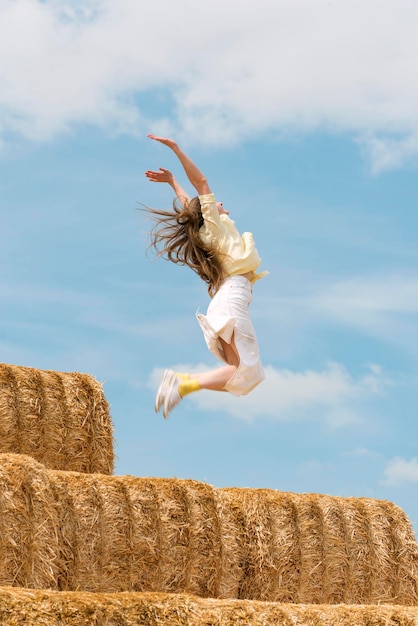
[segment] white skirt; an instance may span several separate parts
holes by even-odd
[[[227,363],[219,338],[230,344],[234,335],[234,338],[240,361],[237,369],[233,376],[225,385],[225,389],[236,396],[246,395],[260,383],[265,377],[260,358],[258,343],[249,313],[249,306],[252,299],[252,289],[251,284],[244,276],[232,276],[226,278],[210,303],[206,315],[197,313],[196,317],[202,329],[208,349],[220,360]]]

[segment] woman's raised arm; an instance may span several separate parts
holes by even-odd
[[[174,140],[162,137],[159,137],[152,134],[148,134],[148,137],[153,140],[157,141],[170,148],[176,155],[182,165],[187,176],[190,182],[195,189],[198,195],[202,195],[211,193],[207,180],[203,173],[199,169],[177,144]]]

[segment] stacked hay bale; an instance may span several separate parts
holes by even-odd
[[[102,387],[92,376],[76,372],[70,373],[43,370],[0,363],[0,453],[12,452],[30,455],[49,468],[93,473],[112,474],[114,467],[113,429],[109,412],[109,406],[104,395]]]
[[[313,494],[295,494],[259,489],[217,489],[198,481],[113,476],[113,433],[108,406],[101,387],[92,377],[76,373],[68,374],[0,364],[0,623],[9,626],[29,623],[108,626],[140,624],[206,626],[231,624],[313,626],[317,624],[418,626],[418,549],[410,522],[402,511],[390,502],[358,498],[342,498]]]
[[[267,490],[241,489],[217,489],[197,481],[124,477],[48,470],[28,456],[0,454],[0,493],[8,496],[0,498],[0,520],[4,520],[1,535],[0,584],[40,588],[97,592],[131,591],[185,593],[203,597],[320,604],[377,604],[418,605],[417,576],[418,552],[411,525],[402,511],[390,502],[309,494],[290,494]]]
[[[0,592],[0,623],[4,626],[105,626],[418,626],[417,608],[385,605],[309,605],[251,601],[247,600],[211,600],[185,594],[139,593],[122,593],[106,594],[102,593],[37,591],[3,588]]]

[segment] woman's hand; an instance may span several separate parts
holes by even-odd
[[[183,151],[174,140],[162,137],[156,136],[152,134],[147,134],[148,138],[159,142],[173,150],[180,161],[190,182],[196,190],[198,195],[209,194],[211,191],[206,178],[200,170]],[[153,177],[146,175],[152,182],[160,182],[156,176],[159,172],[152,172]],[[187,195],[179,194],[176,189],[177,196],[185,198],[188,197]],[[174,181],[175,189],[178,187],[176,181]],[[162,182],[170,182],[168,181],[161,181]]]
[[[151,139],[159,142],[174,150],[177,146],[176,142],[174,140],[167,138],[156,136],[152,134],[148,134],[147,137]]]
[[[150,182],[167,183],[172,186],[174,185],[174,177],[170,170],[160,167],[158,171],[151,170],[145,171],[145,175]]]
[[[145,171],[145,175],[150,182],[167,183],[172,187],[176,194],[183,207],[190,199],[189,195],[183,190],[183,189],[175,178],[171,171],[165,168],[160,167],[158,171],[152,170]]]

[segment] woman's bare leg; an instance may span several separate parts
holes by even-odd
[[[155,408],[157,413],[163,405],[163,417],[167,418],[172,409],[178,404],[185,395],[203,389],[218,391],[226,391],[225,387],[230,379],[233,377],[239,365],[240,361],[233,334],[230,344],[221,340],[224,357],[228,364],[219,368],[201,373],[191,373],[187,375],[168,370],[165,371],[156,395]]]
[[[237,368],[233,365],[227,365],[207,372],[190,374],[190,377],[198,381],[201,389],[205,389],[217,391],[225,391],[225,386],[234,374]]]
[[[228,365],[202,373],[194,374],[190,374],[190,377],[195,379],[199,382],[201,389],[206,389],[218,391],[225,391],[225,386],[235,373],[239,363],[239,355],[236,348],[234,337],[233,335],[230,344],[221,339],[220,340],[225,357],[228,363]]]

